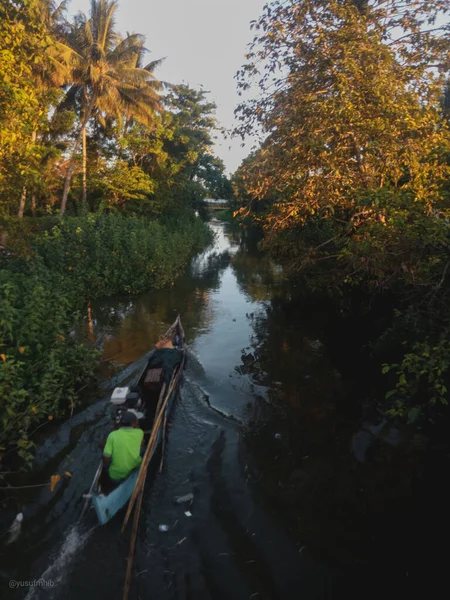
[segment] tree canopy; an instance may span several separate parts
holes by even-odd
[[[49,0],[21,0],[13,3],[5,0],[0,3],[1,28],[2,78],[0,101],[0,184],[2,191],[0,209],[3,215],[40,215],[60,209],[60,213],[83,214],[90,211],[125,210],[153,215],[175,206],[197,207],[210,192],[202,173],[226,186],[223,164],[212,154],[215,104],[209,100],[205,91],[192,89],[185,85],[164,84],[153,74],[162,61],[146,59],[148,53],[144,36],[138,33],[119,35],[115,20],[117,0],[92,0],[88,15],[80,14],[68,21],[65,2],[57,4]],[[203,166],[209,161],[206,171]]]
[[[445,7],[444,2],[365,2],[316,0],[311,2],[274,2],[255,26],[258,30],[245,66],[239,74],[240,88],[247,88],[252,78],[257,77],[262,96],[241,105],[239,111],[241,122],[240,133],[244,135],[257,126],[262,129],[265,139],[255,159],[249,185],[255,197],[275,196],[276,200],[268,226],[278,229],[291,226],[314,214],[339,211],[357,212],[360,198],[369,190],[387,187],[409,189],[430,207],[438,200],[441,182],[449,175],[444,153],[449,150],[449,140],[440,105],[449,46],[444,36],[445,27],[423,31],[422,26],[434,24],[439,11]],[[394,39],[393,31],[402,33]]]

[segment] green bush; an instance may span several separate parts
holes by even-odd
[[[233,211],[230,209],[223,209],[219,210],[215,210],[213,213],[213,216],[220,220],[230,223],[237,222],[233,215]]]
[[[0,452],[16,451],[27,465],[32,459],[32,433],[40,423],[63,415],[74,409],[80,388],[94,375],[98,361],[98,354],[76,340],[73,334],[82,312],[91,299],[122,293],[138,293],[153,287],[161,287],[173,282],[184,268],[194,252],[211,240],[211,233],[208,227],[198,219],[186,215],[183,220],[172,217],[163,222],[150,221],[144,218],[105,215],[100,217],[68,218],[52,228],[23,238],[32,246],[25,249],[21,257],[3,259],[0,268]]]
[[[47,268],[64,279],[66,288],[74,299],[90,299],[122,293],[138,293],[153,287],[162,287],[172,282],[184,268],[194,252],[210,241],[209,229],[197,219],[185,220],[172,226],[169,222],[152,221],[139,217],[124,217],[120,215],[105,215],[100,217],[73,218],[67,219],[35,240],[34,249]]]
[[[386,413],[392,416],[406,418],[409,423],[416,422],[426,408],[433,407],[437,404],[448,406],[448,393],[447,386],[450,363],[450,342],[446,339],[442,339],[437,345],[432,346],[424,342],[414,344],[413,351],[405,354],[401,364],[383,365],[383,374],[394,372],[396,377],[395,389],[389,391],[386,395],[387,400],[392,399],[393,405]]]
[[[59,278],[55,277],[36,260],[29,262],[21,272],[6,269],[0,270],[0,422],[1,426],[0,445],[3,450],[15,449],[27,465],[32,459],[30,435],[40,422],[60,416],[75,406],[77,389],[93,375],[97,362],[97,353],[89,350],[70,335],[79,315],[72,310],[71,302],[62,289]]]

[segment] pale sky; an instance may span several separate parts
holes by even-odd
[[[122,33],[140,33],[146,35],[146,46],[151,52],[149,60],[164,57],[168,57],[156,73],[159,79],[175,83],[185,83],[197,88],[202,85],[210,93],[209,97],[218,105],[217,117],[222,127],[231,128],[234,124],[234,110],[239,101],[234,76],[243,63],[247,45],[253,36],[249,26],[250,21],[259,17],[267,0],[120,0],[117,18],[117,29]],[[224,139],[219,133],[214,152],[224,160],[228,173],[234,172],[242,160],[250,151],[253,141],[249,140],[243,149],[240,139]],[[80,10],[88,13],[90,0],[72,0],[69,9],[72,14]]]

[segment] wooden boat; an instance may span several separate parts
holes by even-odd
[[[140,425],[150,436],[146,443],[153,445],[151,449],[146,447],[150,453],[140,467],[131,473],[129,477],[108,493],[101,485],[102,462],[98,468],[89,494],[100,524],[106,524],[128,501],[132,495],[142,468],[147,468],[160,443],[164,441],[166,421],[178,392],[181,375],[184,367],[186,350],[184,332],[179,315],[173,324],[166,333],[163,339],[172,341],[168,344],[159,342],[149,356],[148,361],[136,385],[132,388],[116,388],[112,395],[112,406],[113,428],[120,427],[120,414],[125,410],[135,412],[139,420]],[[164,351],[175,349],[177,353]],[[178,354],[179,362],[174,359]]]

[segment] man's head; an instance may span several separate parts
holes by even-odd
[[[127,411],[121,414],[121,426],[130,427],[137,427],[138,423],[138,419],[134,412],[129,411]]]

